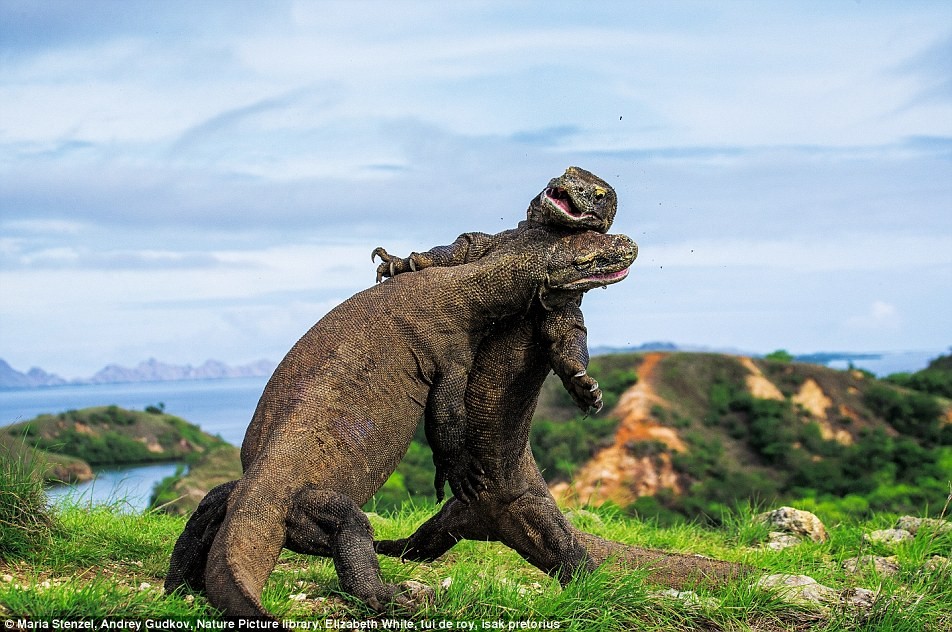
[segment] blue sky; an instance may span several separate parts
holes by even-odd
[[[947,350],[952,342],[952,9],[948,2],[399,2],[2,2],[0,6],[0,356],[20,370],[37,365],[70,378],[90,374],[108,362],[133,364],[152,355],[168,362],[278,360],[301,334],[333,305],[373,282],[369,252],[379,244],[397,253],[451,242],[460,232],[512,228],[547,180],[573,163],[603,176],[621,199],[615,229],[639,241],[640,255],[627,281],[585,298],[591,345],[629,345],[655,340],[763,352]]]

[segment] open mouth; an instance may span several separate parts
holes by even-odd
[[[599,274],[583,278],[568,284],[565,288],[586,287],[593,287],[604,286],[621,281],[626,278],[629,272],[629,266],[615,272]]]
[[[567,191],[559,187],[548,187],[543,192],[543,197],[545,201],[562,213],[576,219],[589,215],[589,214],[580,212],[573,204]]]

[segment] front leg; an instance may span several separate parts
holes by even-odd
[[[429,395],[425,419],[425,428],[427,439],[432,449],[436,471],[435,486],[438,500],[442,502],[444,495],[444,484],[448,481],[453,494],[464,503],[469,503],[485,485],[483,481],[484,472],[478,461],[466,447],[467,426],[464,400],[468,379],[468,369],[471,363],[466,363],[453,366],[443,371],[434,382]]]
[[[412,252],[407,258],[394,257],[381,247],[375,248],[372,254],[372,262],[378,256],[383,262],[378,265],[376,280],[378,284],[384,277],[392,277],[402,273],[415,271],[434,266],[441,267],[446,267],[458,265],[478,259],[496,243],[494,237],[485,233],[474,232],[461,234],[452,244],[444,246],[437,246],[423,253]]]
[[[602,392],[597,382],[587,371],[589,356],[587,344],[587,331],[580,308],[581,296],[577,302],[571,302],[557,309],[545,312],[538,326],[539,334],[547,343],[550,366],[560,378],[564,386],[580,409],[585,412],[591,409],[598,413],[602,407]]]
[[[407,258],[402,258],[391,255],[382,247],[376,247],[372,253],[372,262],[378,257],[383,261],[378,265],[376,277],[376,282],[379,283],[386,277],[392,277],[402,273],[413,272],[434,265],[433,260],[420,253],[412,253]]]

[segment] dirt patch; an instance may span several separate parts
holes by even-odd
[[[828,441],[832,440],[845,445],[853,444],[853,439],[850,433],[843,429],[835,429],[830,421],[827,411],[834,407],[834,403],[813,378],[808,378],[802,385],[798,392],[792,399],[794,403],[799,405],[810,414],[820,427],[821,436]],[[856,413],[841,405],[838,410],[845,416],[856,419],[847,413]]]
[[[797,394],[792,398],[794,403],[801,406],[817,419],[827,420],[827,410],[834,405],[832,400],[828,397],[816,381],[809,377],[802,385]]]
[[[784,397],[780,390],[770,381],[749,357],[738,357],[740,363],[749,373],[745,380],[746,387],[752,396],[761,399],[766,399],[783,401]]]
[[[677,493],[681,492],[678,476],[672,465],[669,454],[640,455],[632,451],[631,446],[646,441],[659,441],[672,451],[686,451],[687,447],[675,429],[659,424],[651,414],[652,407],[665,404],[652,385],[652,373],[664,354],[648,353],[638,369],[639,382],[623,393],[612,414],[620,419],[613,445],[600,451],[576,473],[571,484],[562,483],[552,486],[552,493],[559,501],[569,504],[591,504],[598,505],[610,500],[622,506],[628,505],[640,496],[655,494],[661,488],[671,489]]]

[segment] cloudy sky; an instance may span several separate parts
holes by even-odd
[[[374,281],[369,252],[379,244],[396,253],[448,243],[465,230],[494,232],[516,225],[533,195],[571,163],[608,179],[621,198],[615,229],[638,240],[641,254],[626,282],[589,295],[584,304],[592,345],[628,345],[657,340],[759,352],[947,350],[952,340],[952,6],[947,0],[894,2],[860,0],[712,2],[241,2],[3,1],[0,5],[0,356],[22,371],[35,365],[71,378],[90,374],[109,362],[132,364],[152,356],[168,362],[279,360],[294,341],[330,307]]]

